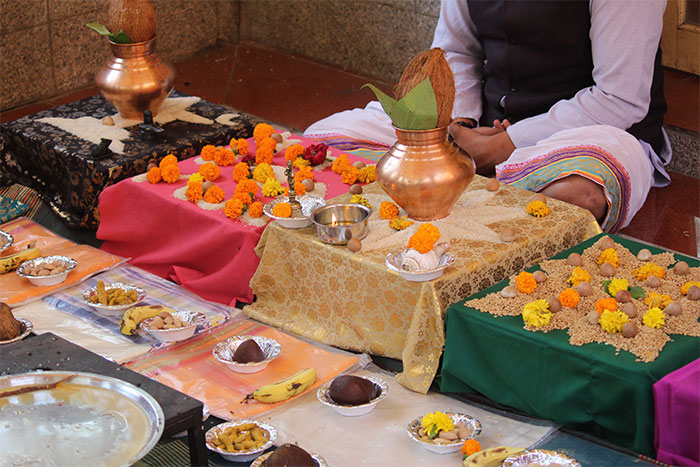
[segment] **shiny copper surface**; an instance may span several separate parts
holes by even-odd
[[[95,82],[104,97],[115,106],[123,118],[143,120],[143,111],[150,110],[155,117],[161,104],[172,90],[175,77],[175,70],[173,66],[158,57],[155,52],[156,37],[148,41],[132,44],[118,44],[110,42],[112,55],[98,70],[95,77]]]
[[[430,130],[414,131],[395,129],[398,140],[380,160],[376,167],[377,181],[396,203],[404,209],[410,218],[417,220],[433,220],[446,217],[454,204],[473,179],[475,171],[474,162],[466,152],[447,140],[448,130],[446,126]]]

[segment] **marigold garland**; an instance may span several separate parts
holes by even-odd
[[[201,165],[198,170],[199,174],[201,174],[205,180],[213,181],[219,178],[220,174],[220,170],[219,166],[210,162]]]
[[[258,218],[262,216],[263,214],[263,203],[259,201],[257,201],[249,205],[248,211],[249,215],[254,218]]]
[[[253,136],[257,144],[259,144],[261,140],[272,135],[275,129],[270,125],[265,123],[260,123],[255,126],[253,132]]]
[[[604,310],[599,317],[598,321],[602,328],[607,332],[611,334],[621,332],[624,325],[629,319],[628,315],[621,311],[616,311]]]
[[[439,228],[429,223],[425,223],[418,227],[417,231],[409,239],[407,247],[415,249],[420,253],[426,253],[432,250],[435,243],[440,236]]]
[[[544,202],[537,200],[529,202],[526,208],[526,212],[530,215],[540,218],[549,215],[550,211],[546,204]]]
[[[214,161],[217,165],[222,166],[228,166],[232,165],[235,161],[235,157],[234,153],[230,150],[223,147],[218,149],[214,157]]]
[[[603,298],[605,299],[598,300],[595,304],[595,310],[600,314],[607,310],[610,311],[616,311],[618,308],[618,304],[614,298]]]
[[[394,203],[387,201],[383,201],[380,205],[379,214],[382,219],[389,220],[398,218],[399,212],[399,207]]]
[[[626,279],[622,278],[617,278],[613,277],[607,287],[608,293],[614,298],[619,291],[625,291],[629,290],[629,283]]]
[[[371,183],[376,181],[376,165],[368,165],[363,168],[359,170],[359,173],[357,179],[362,183]]]
[[[681,285],[680,291],[682,295],[687,295],[688,291],[692,286],[696,286],[700,287],[700,281],[687,281],[682,287]]]
[[[537,288],[537,283],[535,279],[533,274],[526,271],[521,271],[515,279],[516,285],[518,290],[522,293],[529,294],[533,292]]]
[[[648,327],[653,328],[658,328],[662,327],[665,323],[665,313],[659,308],[654,307],[648,310],[644,315],[642,319],[643,324]]]
[[[351,196],[351,198],[350,202],[352,203],[364,205],[370,209],[372,209],[372,207],[370,204],[369,200],[361,195],[357,194]]]
[[[650,275],[655,275],[661,279],[665,277],[666,272],[664,268],[655,264],[652,262],[648,262],[638,269],[633,270],[633,273],[639,281],[645,281]]]
[[[248,164],[240,162],[235,165],[233,169],[232,176],[233,180],[238,183],[250,177],[250,168]]]
[[[314,178],[314,172],[311,166],[307,164],[307,166],[300,167],[295,176],[295,180],[300,182],[306,179],[312,180],[313,182]]]
[[[346,184],[351,185],[357,181],[360,170],[352,165],[345,168],[344,169],[341,174],[341,181]]]
[[[293,161],[298,157],[302,156],[306,150],[303,145],[297,143],[293,145],[288,147],[285,151],[284,157],[286,162]]]
[[[195,203],[203,198],[203,188],[201,183],[188,183],[185,195],[188,201]]]
[[[617,252],[614,248],[609,248],[602,251],[597,261],[598,264],[601,265],[607,262],[614,266],[615,268],[619,268],[619,260]]]
[[[567,281],[570,285],[574,287],[578,286],[582,282],[591,282],[591,277],[590,273],[581,267],[578,266],[573,269],[571,276]]]
[[[160,168],[162,178],[165,182],[170,184],[178,181],[180,176],[180,171],[178,165],[167,165]]]
[[[342,154],[336,158],[333,163],[331,167],[333,172],[340,175],[346,168],[352,166],[352,164],[348,158],[346,154]]]
[[[552,314],[549,308],[549,302],[545,299],[540,299],[527,303],[524,307],[521,314],[525,324],[532,327],[540,327],[546,325],[550,322]]]
[[[274,157],[277,142],[273,139],[268,137],[269,138],[265,138],[257,144],[256,150],[255,157],[256,164],[266,163],[271,164],[272,160]]]
[[[264,183],[270,178],[275,179],[274,171],[271,165],[267,163],[259,163],[253,170],[252,175],[253,179],[260,183]]]
[[[240,199],[232,198],[225,202],[224,208],[224,212],[226,216],[232,219],[236,219],[242,215],[244,209],[244,205]]]
[[[204,201],[213,204],[217,204],[223,201],[225,197],[225,194],[222,188],[216,185],[212,185],[206,192],[203,197]]]
[[[213,161],[215,156],[217,152],[217,150],[216,146],[210,145],[206,145],[202,148],[201,153],[201,158],[205,161]]]
[[[157,166],[148,170],[147,175],[147,181],[153,184],[155,184],[161,181],[162,180],[161,173],[161,169]]]
[[[643,299],[643,303],[649,307],[647,308],[659,308],[663,310],[673,301],[669,295],[665,294],[661,294],[655,291],[651,291],[648,296]]]
[[[403,230],[409,227],[414,224],[414,222],[409,220],[405,215],[404,217],[392,219],[389,224],[392,229],[399,231]]]
[[[267,197],[274,197],[280,194],[284,193],[284,189],[281,184],[277,180],[273,178],[269,178],[262,186],[262,194]]]
[[[274,205],[272,212],[273,216],[285,218],[290,217],[292,212],[291,205],[286,202],[281,202]]]
[[[559,294],[558,298],[562,305],[570,308],[575,308],[580,301],[580,295],[575,289],[571,288],[567,288]]]
[[[163,167],[170,165],[177,165],[178,161],[177,157],[172,154],[167,154],[161,161],[159,165],[160,168],[163,169]]]

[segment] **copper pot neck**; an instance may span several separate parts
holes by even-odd
[[[405,130],[394,127],[399,143],[407,145],[422,145],[439,144],[447,140],[448,126],[444,126],[433,129],[425,130]]]
[[[134,58],[153,54],[155,52],[156,42],[156,36],[155,36],[149,40],[143,42],[127,44],[119,44],[108,40],[113,56],[120,58]]]

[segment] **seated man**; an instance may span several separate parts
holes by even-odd
[[[671,181],[664,168],[671,158],[670,144],[662,126],[666,106],[663,94],[663,75],[659,45],[666,0],[641,0],[633,3],[614,0],[443,0],[432,46],[443,49],[455,76],[456,96],[450,132],[454,140],[475,159],[478,173],[489,176],[494,170],[499,180],[578,205],[591,211],[606,231],[616,231],[627,225],[644,202],[651,186],[665,186]],[[340,134],[347,138],[391,145],[396,139],[390,120],[376,101],[364,108],[342,112],[315,123],[306,130],[305,137],[321,139]]]

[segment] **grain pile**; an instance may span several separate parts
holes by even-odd
[[[682,307],[682,313],[676,317],[665,313],[665,323],[657,329],[643,325],[642,316],[648,309],[642,298],[632,300],[638,315],[628,320],[637,326],[639,333],[633,338],[624,338],[621,333],[609,334],[598,324],[591,324],[585,316],[594,309],[597,301],[611,296],[605,292],[604,281],[611,278],[600,275],[597,261],[601,253],[601,242],[608,237],[603,237],[581,254],[582,263],[581,267],[590,273],[593,292],[588,296],[581,296],[578,305],[574,308],[562,307],[561,311],[553,313],[548,324],[537,328],[524,326],[526,330],[545,332],[555,329],[568,329],[570,344],[578,346],[588,343],[597,342],[613,346],[618,350],[625,350],[637,356],[637,361],[650,362],[655,360],[666,343],[671,340],[669,334],[677,334],[700,337],[700,301],[693,301],[682,295],[680,288],[689,281],[700,281],[700,268],[689,268],[688,274],[678,275],[671,269],[677,260],[668,252],[651,256],[649,261],[667,270],[660,286],[653,288],[636,278],[634,271],[645,264],[621,244],[613,244],[620,263],[614,274],[615,278],[626,279],[631,286],[643,287],[646,297],[652,292],[667,295]],[[562,291],[570,286],[567,282],[574,267],[565,260],[544,260],[539,266],[548,276],[546,281],[538,284],[534,292],[527,294],[519,292],[512,298],[503,297],[500,292],[490,294],[480,299],[468,300],[466,306],[498,316],[519,316],[526,304],[535,300],[558,296]],[[515,287],[515,275],[510,280],[510,284]]]

